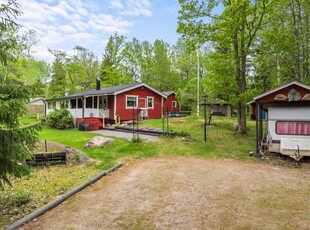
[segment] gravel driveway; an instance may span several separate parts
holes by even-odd
[[[26,225],[21,229],[144,229],[309,229],[310,223],[310,174],[308,169],[288,168],[259,163],[251,163],[229,160],[214,160],[189,157],[171,157],[133,160],[123,167],[110,175],[103,178],[94,184],[70,198],[63,203],[31,223]]]
[[[128,132],[111,131],[109,130],[97,130],[95,131],[91,131],[92,133],[96,133],[105,136],[111,136],[115,137],[122,138],[129,140],[131,140],[133,138],[133,134]],[[147,135],[139,134],[139,138],[144,139],[142,140],[153,141],[157,141],[158,139],[158,137],[156,136]]]

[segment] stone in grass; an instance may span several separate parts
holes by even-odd
[[[86,149],[92,148],[94,147],[98,147],[109,144],[113,143],[115,140],[111,138],[100,136],[96,136],[92,138],[84,147]]]

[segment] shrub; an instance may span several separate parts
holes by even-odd
[[[48,120],[47,124],[52,128],[61,129],[69,129],[74,128],[73,118],[69,111],[64,109],[60,109],[62,110],[55,110],[49,113],[48,116]]]

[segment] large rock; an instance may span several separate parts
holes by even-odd
[[[111,138],[100,136],[96,136],[92,138],[84,147],[86,149],[90,148],[97,147],[113,143],[115,140]]]

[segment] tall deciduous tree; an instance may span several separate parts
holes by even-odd
[[[203,44],[208,41],[213,45],[215,49],[219,49],[227,53],[227,59],[231,59],[234,74],[230,76],[234,82],[233,87],[230,91],[234,94],[234,101],[237,108],[238,124],[238,130],[241,134],[246,132],[246,113],[247,91],[247,83],[248,71],[247,64],[251,53],[251,49],[256,40],[257,33],[261,28],[265,16],[271,0],[256,0],[258,1],[244,0],[237,1],[231,0],[179,0],[181,7],[179,14],[179,21],[178,32],[182,34],[185,38],[192,41],[193,47],[198,44]],[[224,8],[221,14],[214,14],[214,6],[220,5]]]
[[[125,47],[123,52],[124,56],[124,63],[126,71],[126,75],[130,77],[131,77],[134,82],[138,82],[141,81],[141,64],[143,60],[142,55],[142,44],[135,38],[134,38],[130,41],[125,43]]]
[[[40,128],[39,124],[26,127],[21,127],[19,123],[19,117],[25,113],[26,109],[26,104],[29,99],[29,88],[10,76],[7,75],[7,63],[15,59],[11,56],[17,44],[13,37],[7,37],[6,33],[11,31],[17,31],[18,26],[14,21],[19,14],[18,4],[13,0],[5,4],[0,4],[0,25],[1,35],[0,63],[1,67],[0,76],[0,186],[3,187],[5,183],[10,184],[9,177],[20,177],[30,172],[29,168],[24,161],[32,157],[31,152],[34,148],[37,139],[37,135]]]
[[[99,63],[93,52],[88,51],[87,49],[77,45],[74,49],[74,55],[66,55],[64,66],[67,72],[69,92],[67,93],[74,93],[78,91],[89,89],[94,85],[99,75]]]
[[[126,75],[126,71],[124,67],[124,57],[123,53],[125,46],[125,36],[121,36],[116,33],[114,35],[109,38],[104,54],[103,53],[103,58],[100,69],[100,77],[102,81],[102,85],[106,86],[110,86],[115,85],[128,83],[132,82],[132,78]]]
[[[52,71],[51,80],[48,87],[48,91],[47,96],[50,98],[56,98],[64,96],[69,90],[67,88],[67,73],[65,67],[65,61],[66,53],[61,51],[54,50],[50,50],[50,51],[55,57],[55,59],[52,66]]]
[[[268,23],[263,24],[262,30],[259,34],[259,41],[256,45],[255,50],[254,62],[255,74],[255,88],[267,90],[283,84],[293,80],[300,81],[306,83],[310,83],[310,50],[309,46],[310,42],[310,2],[303,0],[282,0],[273,5],[272,10],[267,16],[268,18]]]

